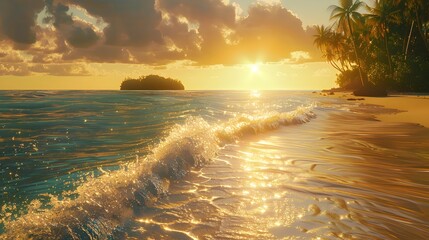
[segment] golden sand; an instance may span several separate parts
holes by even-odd
[[[376,116],[378,120],[389,122],[401,122],[416,123],[424,126],[429,128],[429,95],[390,95],[387,97],[358,97],[354,96],[350,93],[342,92],[330,96],[345,99],[359,99],[363,98],[365,100],[360,100],[361,103],[379,105],[387,108],[400,110],[402,112],[394,113],[381,113]]]

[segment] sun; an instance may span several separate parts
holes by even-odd
[[[251,64],[250,67],[251,72],[255,74],[260,72],[260,67],[258,63],[254,63],[256,64]]]

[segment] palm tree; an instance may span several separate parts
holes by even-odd
[[[383,38],[385,46],[386,54],[389,66],[390,73],[393,74],[393,69],[391,56],[388,43],[389,25],[391,23],[398,23],[399,19],[398,15],[399,11],[391,2],[384,0],[376,0],[374,7],[368,7],[369,14],[365,15],[368,17],[368,22],[372,27],[372,31],[373,35]]]
[[[362,86],[364,86],[364,80],[361,67],[360,60],[357,49],[356,45],[356,41],[354,37],[354,33],[352,23],[355,23],[363,16],[358,12],[360,8],[364,6],[365,4],[359,0],[354,1],[352,0],[339,0],[339,6],[335,5],[330,6],[329,8],[331,11],[331,15],[330,19],[335,20],[335,24],[338,30],[342,32],[350,37],[352,41],[354,52],[359,71]]]
[[[329,44],[334,50],[337,60],[340,64],[342,69],[341,72],[345,72],[346,70],[350,70],[351,66],[351,62],[349,57],[350,55],[349,51],[350,47],[349,43],[347,41],[344,36],[345,35],[339,34],[341,33],[332,32],[329,39]]]
[[[324,51],[328,42],[329,37],[331,33],[330,29],[326,27],[323,25],[317,25],[316,24],[315,29],[317,33],[318,34],[314,35],[315,39],[314,38],[314,43],[320,50]]]
[[[323,25],[319,26],[315,26],[315,30],[318,33],[314,35],[315,39],[314,40],[314,44],[322,51],[323,55],[330,64],[337,70],[341,72],[345,72],[345,64],[343,59],[342,48],[342,39],[339,34],[332,32],[330,28],[328,28]],[[341,68],[339,65],[336,61],[337,61],[341,64]]]
[[[406,0],[405,3],[406,9],[406,14],[410,16],[413,20],[412,19],[412,24],[407,45],[407,50],[409,44],[412,33],[412,28],[413,30],[414,25],[416,25],[422,39],[425,47],[428,53],[429,53],[429,46],[427,32],[427,27],[425,27],[429,20],[429,2],[426,0]]]
[[[404,57],[406,61],[411,41],[413,35],[414,29],[417,28],[419,34],[426,49],[429,55],[429,43],[428,32],[429,14],[428,15],[429,9],[429,1],[425,0],[392,0],[392,3],[401,9],[401,12],[403,12],[404,18],[410,21],[408,23],[410,27],[406,38],[404,50]]]
[[[412,7],[413,3],[414,0],[393,0],[391,4],[394,4],[396,8],[400,9],[400,10],[403,14],[401,21],[404,25],[409,23],[410,27],[409,30],[404,37],[404,46],[403,50],[404,60],[407,60],[407,58],[412,37],[415,26],[415,20],[412,13],[412,9],[410,6],[410,2]],[[408,21],[411,20],[411,22]]]

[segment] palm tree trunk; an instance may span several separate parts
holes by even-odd
[[[360,76],[361,82],[363,87],[365,86],[362,72],[361,67],[360,61],[357,50],[353,33],[351,26],[350,19],[348,15],[347,17],[347,21],[353,46],[356,59]]]
[[[416,11],[416,15],[417,27],[418,29],[424,44],[426,49],[429,55],[429,45],[426,38],[425,39],[425,35],[422,28],[422,23],[421,23],[419,15],[417,9]]]
[[[393,70],[392,61],[388,45],[388,34],[386,30],[384,34],[384,39],[386,51],[386,53],[388,60],[389,68],[391,76],[393,76]]]
[[[412,23],[408,37],[405,51],[404,56],[405,54],[404,59],[407,60],[407,57],[410,43],[412,35],[415,22],[413,19]]]

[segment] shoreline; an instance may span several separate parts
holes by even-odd
[[[376,113],[375,115],[378,120],[385,122],[393,122],[414,123],[422,125],[424,127],[429,128],[429,117],[426,116],[429,112],[429,95],[399,94],[393,94],[386,97],[365,97],[355,96],[350,92],[335,92],[334,95],[327,94],[326,96],[341,99],[348,101],[353,101],[365,104],[377,105],[382,106],[386,108],[399,110],[401,112],[391,113]]]

